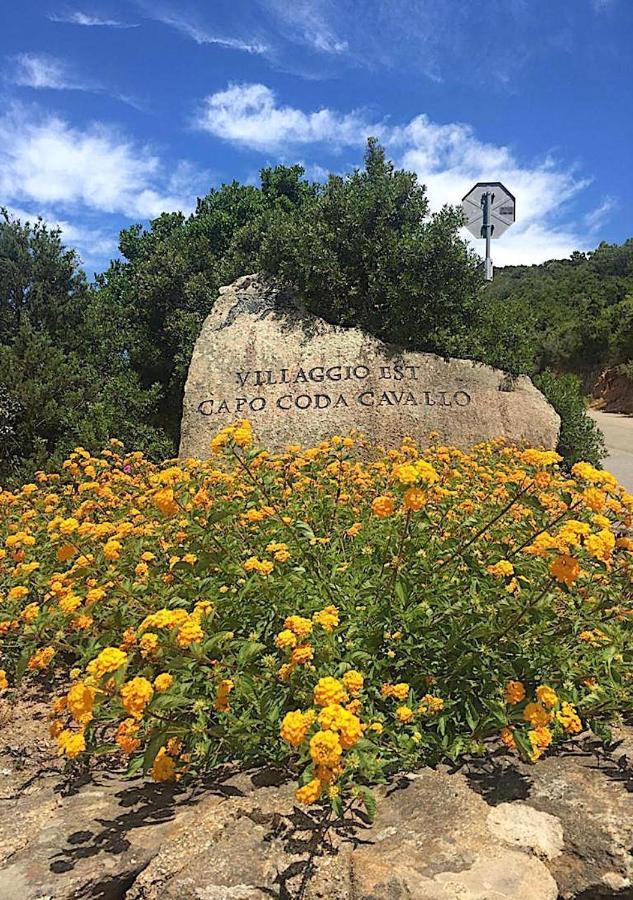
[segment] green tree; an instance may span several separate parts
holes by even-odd
[[[40,219],[32,224],[13,220],[6,209],[0,207],[0,342],[7,342],[27,319],[35,329],[48,332],[65,346],[77,345],[79,329],[88,292],[88,285],[75,251],[63,247],[59,230],[49,228]]]
[[[157,389],[145,391],[130,378],[130,373],[121,368],[105,376],[101,368],[75,351],[66,351],[55,345],[50,335],[23,324],[11,344],[0,348],[0,479],[26,477],[36,469],[60,464],[68,452],[78,445],[94,450],[102,447],[115,436],[131,447],[145,450],[158,459],[168,457],[171,452],[171,443],[151,425],[152,411],[157,399]]]
[[[157,383],[162,387],[161,421],[176,442],[178,434],[184,384],[193,346],[204,318],[211,310],[220,286],[256,269],[259,263],[258,253],[263,236],[277,216],[305,205],[314,194],[317,187],[302,179],[304,171],[301,166],[262,169],[260,188],[235,182],[212,190],[198,201],[195,212],[187,219],[180,213],[164,214],[153,221],[147,230],[138,225],[121,232],[120,249],[124,259],[115,261],[97,281],[99,318],[118,323],[114,332],[125,345],[130,362],[145,387]]]
[[[18,477],[29,477],[36,468],[60,462],[63,455],[78,443],[95,450],[112,437],[120,438],[159,457],[169,455],[173,446],[153,422],[159,398],[159,388],[142,389],[117,336],[115,349],[110,320],[103,317],[97,294],[87,283],[75,252],[62,247],[59,230],[49,229],[40,221],[33,224],[14,221],[4,212],[0,224],[0,483]]]
[[[458,235],[463,215],[450,206],[431,216],[425,189],[411,172],[396,170],[374,138],[368,141],[364,168],[344,177],[331,175],[325,185],[319,186],[300,203],[277,209],[263,237],[257,260],[259,268],[295,286],[310,310],[333,323],[364,328],[383,339],[410,348],[424,349],[448,355],[463,352],[468,332],[478,317],[477,295],[482,282],[477,258]]]
[[[494,281],[486,288],[485,301],[488,321],[495,322],[511,318],[518,339],[514,349],[517,365],[532,356],[532,366],[527,369],[539,371],[549,368],[586,375],[605,367],[626,363],[633,354],[633,319],[631,311],[631,298],[633,294],[633,239],[619,246],[603,243],[594,251],[586,253],[575,252],[568,260],[553,260],[540,265],[506,267],[497,271]],[[484,350],[495,356],[497,338],[491,335]]]
[[[395,169],[374,139],[369,141],[363,168],[343,177],[331,176],[325,185],[307,181],[300,165],[262,169],[260,188],[230,183],[200,199],[192,217],[166,213],[144,229],[137,225],[121,234],[120,249],[125,259],[114,262],[98,281],[102,316],[117,322],[116,335],[124,336],[129,358],[143,385],[160,384],[164,393],[160,422],[177,440],[184,382],[195,338],[216,297],[219,286],[256,270],[292,285],[312,311],[331,322],[362,327],[390,342],[446,354],[463,352],[478,314],[477,296],[481,283],[478,261],[460,237],[461,212],[448,207],[431,216],[425,190],[414,174]]]

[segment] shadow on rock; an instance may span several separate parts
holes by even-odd
[[[168,785],[159,785],[145,784],[122,789],[114,794],[118,808],[134,808],[108,819],[95,816],[93,820],[95,826],[102,826],[94,829],[86,828],[69,834],[66,839],[67,846],[52,857],[50,870],[58,874],[72,870],[79,860],[103,853],[113,855],[119,855],[131,849],[132,843],[128,837],[131,831],[153,825],[162,824],[174,820],[177,809],[196,803],[192,796],[184,796],[181,788]]]
[[[531,788],[531,778],[512,761],[503,757],[492,756],[487,758],[468,761],[462,771],[470,787],[484,799],[490,806],[496,806],[502,803],[520,800],[525,800],[530,796]]]

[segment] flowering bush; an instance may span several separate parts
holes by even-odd
[[[422,452],[410,440],[378,459],[357,439],[335,437],[307,450],[294,445],[276,456],[253,447],[250,425],[244,420],[225,430],[213,442],[213,457],[157,467],[115,441],[97,457],[77,447],[58,474],[41,474],[17,492],[0,491],[0,690],[11,691],[25,674],[62,687],[52,690],[51,733],[63,755],[80,760],[98,752],[127,757],[130,773],[142,768],[161,782],[229,762],[282,764],[301,780],[297,798],[305,804],[328,798],[337,809],[349,794],[372,804],[367,786],[398,770],[483,750],[493,740],[531,760],[587,726],[602,734],[607,721],[631,709],[631,641],[633,540],[625,535],[633,520],[633,500],[610,474],[578,462],[571,478],[559,470],[557,454],[487,442],[469,453],[434,443]]]

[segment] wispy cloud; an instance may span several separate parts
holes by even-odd
[[[168,168],[150,147],[136,142],[103,123],[96,123],[85,129],[74,128],[61,117],[42,114],[16,106],[0,118],[0,194],[7,203],[21,206],[52,209],[60,219],[81,211],[122,214],[129,217],[146,219],[171,210],[192,211],[196,190],[207,183],[205,174],[184,162]]]
[[[487,0],[486,5],[460,0],[373,0],[359,4],[358,0],[257,0],[258,8],[264,12],[268,27],[280,42],[275,61],[297,58],[291,48],[293,44],[301,48],[304,56],[314,64],[314,56],[331,73],[350,66],[358,68],[399,70],[404,67],[410,74],[421,73],[431,82],[486,86],[501,93],[511,93],[517,84],[521,84],[527,69],[549,55],[579,51],[578,34],[571,9],[560,10],[557,4],[544,5],[537,18],[528,0]],[[577,0],[583,2],[614,3],[618,0]]]
[[[71,71],[67,63],[57,58],[43,54],[23,53],[13,58],[13,70],[9,77],[12,82],[19,86],[37,89],[74,90],[93,90],[92,86],[82,83]]]
[[[143,108],[137,99],[126,94],[122,94],[82,77],[64,60],[45,54],[23,53],[11,58],[9,70],[5,74],[6,80],[19,87],[25,87],[37,90],[41,89],[81,91],[98,94],[107,95],[139,110]]]
[[[285,0],[260,0],[261,5],[272,15],[290,40],[306,45],[319,52],[329,54],[342,54],[349,50],[348,41],[337,34],[331,20],[336,17],[336,11],[332,2],[329,9],[324,8],[324,4],[318,0],[295,0],[291,4]]]
[[[141,5],[146,15],[150,18],[176,30],[192,40],[199,45],[214,45],[233,50],[254,54],[266,54],[270,47],[264,42],[254,38],[221,34],[211,29],[194,16],[173,8],[154,3],[146,3],[141,0]]]
[[[322,145],[361,148],[369,135],[377,136],[400,165],[415,172],[426,186],[432,209],[439,209],[446,203],[457,204],[475,181],[501,180],[516,194],[518,207],[518,222],[495,247],[497,264],[535,262],[567,254],[590,243],[591,222],[577,224],[564,221],[567,207],[589,183],[568,164],[551,157],[530,161],[519,160],[510,147],[483,142],[469,125],[462,123],[436,123],[423,113],[400,125],[373,119],[362,111],[342,112],[328,108],[311,111],[280,105],[271,89],[262,84],[234,84],[207,97],[197,121],[198,128],[231,143],[285,158],[289,145],[312,147],[312,157],[317,156]]]
[[[599,230],[610,218],[613,212],[617,209],[618,204],[614,197],[607,196],[598,206],[586,213],[583,219],[585,226],[593,233]]]
[[[57,23],[70,24],[86,27],[133,28],[138,27],[140,23],[129,23],[87,14],[80,11],[72,11],[74,12],[48,13],[49,20]]]

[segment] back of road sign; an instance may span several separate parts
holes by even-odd
[[[466,226],[473,236],[477,238],[485,238],[486,235],[483,230],[484,220],[484,204],[482,200],[487,193],[491,195],[490,211],[491,239],[499,238],[514,222],[516,203],[515,198],[501,182],[479,182],[465,195],[462,201],[462,208],[466,217]]]

